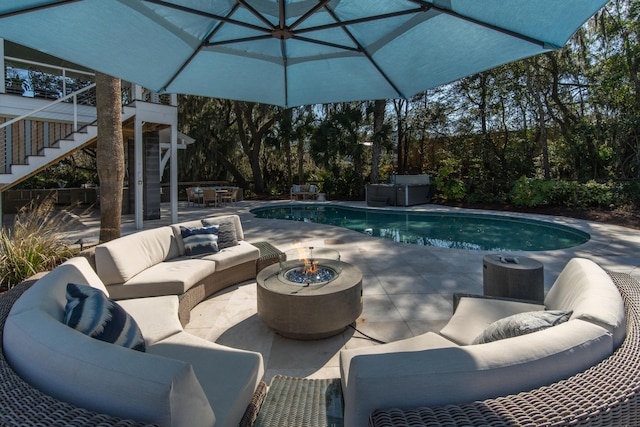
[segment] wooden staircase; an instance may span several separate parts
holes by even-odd
[[[91,85],[65,97],[48,103],[37,109],[21,116],[11,119],[0,117],[0,191],[5,191],[73,153],[95,142],[97,135],[95,96],[95,85]],[[122,122],[126,121],[135,115],[135,107],[123,107]]]

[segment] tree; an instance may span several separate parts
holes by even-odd
[[[124,148],[121,115],[122,104],[121,99],[121,84],[119,79],[96,72],[96,101],[98,132],[96,154],[97,171],[100,183],[100,231],[99,242],[106,242],[120,237],[123,184],[125,174],[124,157]]]
[[[386,104],[386,100],[376,100],[374,107],[373,132],[372,151],[371,179],[371,183],[378,183],[379,179],[379,169],[381,156],[382,146],[384,135],[383,136]]]
[[[262,104],[234,101],[233,103],[237,121],[238,134],[243,150],[247,157],[250,165],[256,194],[263,194],[265,191],[265,186],[264,179],[261,167],[260,156],[263,143],[274,130],[274,126],[284,115],[286,110],[280,108]]]
[[[239,186],[245,189],[249,186],[242,172],[242,162],[238,161],[240,154],[236,143],[238,139],[235,112],[232,102],[227,100],[188,95],[182,95],[179,101],[179,121],[181,131],[194,138],[195,142],[180,153],[179,167],[180,179],[187,181],[227,181],[230,174]]]

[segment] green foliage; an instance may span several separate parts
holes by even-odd
[[[15,218],[13,230],[0,229],[0,285],[7,288],[11,288],[36,273],[49,270],[75,254],[74,250],[69,247],[60,237],[60,233],[68,229],[68,217],[65,211],[54,213],[53,204],[50,200],[37,206],[33,203],[20,211]]]
[[[532,207],[545,205],[549,203],[546,186],[548,186],[547,181],[537,179],[533,179],[525,177],[521,177],[515,183],[509,195],[511,200],[515,205]]]
[[[361,196],[361,189],[360,185],[361,179],[353,168],[347,168],[338,174],[326,173],[320,174],[322,182],[320,185],[321,192],[325,192],[330,199],[359,199]]]
[[[599,183],[592,180],[585,183],[581,183],[574,181],[536,179],[521,177],[514,185],[509,195],[512,203],[518,206],[524,206],[533,207],[547,205],[580,208],[596,207],[603,208],[610,208],[617,204],[620,197],[627,199],[627,191],[632,191],[634,187],[630,185],[628,190],[624,189],[621,185],[609,182],[605,183]]]
[[[467,191],[464,181],[459,177],[460,165],[454,160],[450,159],[442,162],[441,166],[438,171],[435,182],[438,192],[437,196],[446,201],[459,201],[465,198]]]
[[[98,183],[95,158],[80,152],[70,157],[55,164],[45,169],[41,172],[31,177],[19,184],[19,188],[28,189],[59,188],[63,187],[70,188],[78,188],[83,184],[94,184]]]
[[[612,191],[614,203],[618,207],[625,207],[640,208],[640,179],[635,181],[631,181],[615,184]]]

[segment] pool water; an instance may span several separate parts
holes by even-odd
[[[499,251],[538,251],[568,248],[585,243],[591,238],[589,234],[573,228],[548,222],[505,216],[478,214],[410,212],[309,204],[302,205],[296,204],[253,209],[255,217],[310,222],[338,226],[392,241],[445,248]]]

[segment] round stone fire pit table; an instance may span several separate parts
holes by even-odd
[[[257,313],[261,320],[281,335],[290,338],[305,340],[326,338],[340,333],[362,313],[362,273],[356,266],[340,261],[327,261],[323,265],[334,269],[340,272],[334,279],[326,283],[316,284],[301,284],[288,281],[281,276],[279,264],[275,264],[263,269],[257,276]]]

